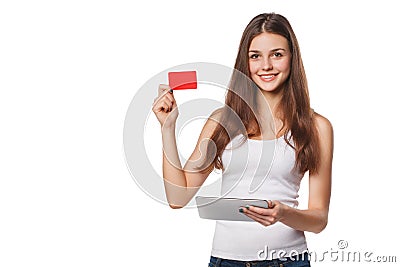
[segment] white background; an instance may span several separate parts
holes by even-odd
[[[397,249],[399,236],[397,211],[399,170],[398,105],[400,45],[397,27],[400,23],[395,1],[180,1],[2,1],[0,7],[0,266],[207,266],[214,228],[214,222],[199,219],[194,209],[173,210],[151,199],[137,187],[125,165],[122,138],[125,113],[136,91],[151,77],[167,68],[190,62],[201,61],[233,66],[242,31],[253,16],[266,12],[281,13],[289,19],[298,37],[309,82],[312,107],[331,121],[335,132],[335,147],[332,196],[328,227],[321,234],[307,234],[309,249],[318,253],[336,251],[338,240],[346,240],[349,245],[347,251],[374,252],[373,255],[400,256]],[[340,263],[327,259],[312,266],[336,266]],[[306,180],[301,189],[303,207],[307,200]],[[366,266],[381,265],[370,263]]]

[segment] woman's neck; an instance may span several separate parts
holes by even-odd
[[[283,124],[282,119],[279,113],[279,104],[282,98],[282,90],[271,92],[264,91],[260,90],[261,93],[257,94],[257,109],[258,117],[257,119],[260,127],[261,135],[266,136],[273,138],[280,134],[279,131]]]
[[[266,111],[273,114],[270,114],[274,117],[278,117],[278,107],[283,95],[283,90],[279,90],[271,92],[260,90],[261,94],[257,94],[257,104],[261,113],[266,113],[262,111]],[[265,114],[261,114],[259,115],[263,115]],[[271,115],[266,115],[269,116]]]

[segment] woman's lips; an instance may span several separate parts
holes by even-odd
[[[267,74],[263,75],[259,75],[260,79],[265,82],[271,82],[271,81],[275,80],[275,79],[277,76],[277,74]]]

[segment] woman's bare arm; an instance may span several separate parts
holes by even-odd
[[[167,199],[171,208],[180,208],[186,205],[196,193],[212,171],[211,163],[206,164],[206,168],[200,169],[198,168],[206,159],[205,155],[211,151],[206,151],[208,141],[216,126],[216,122],[211,119],[208,119],[203,128],[194,150],[184,167],[182,169],[178,154],[175,136],[175,128],[163,129],[162,137],[163,139],[163,171],[164,183]]]
[[[206,154],[211,152],[206,150],[207,144],[217,124],[217,120],[213,117],[208,119],[203,128],[193,152],[186,163],[184,168],[182,168],[177,149],[177,145],[175,135],[175,124],[179,113],[177,105],[172,91],[168,85],[160,85],[158,97],[153,104],[153,111],[161,124],[163,151],[163,169],[164,185],[166,192],[167,200],[171,208],[180,208],[186,205],[196,193],[209,175],[213,168],[211,162],[206,164],[206,169],[202,169],[196,168],[205,162],[206,158]]]

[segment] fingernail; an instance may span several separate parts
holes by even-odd
[[[241,208],[239,208],[239,212],[243,213],[243,209]]]
[[[250,208],[250,206],[249,205],[244,206],[247,207],[245,208],[249,210]]]
[[[170,88],[169,93],[173,93],[173,90],[171,89]]]

